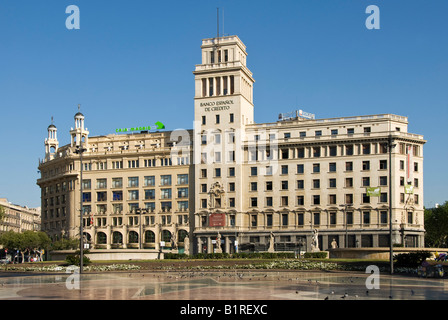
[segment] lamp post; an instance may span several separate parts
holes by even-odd
[[[348,223],[347,218],[347,208],[353,206],[350,204],[342,204],[344,205],[339,205],[344,208],[345,227],[345,248],[348,248],[348,231],[347,227]]]
[[[82,156],[83,152],[87,151],[87,149],[82,147],[82,140],[81,138],[80,145],[76,146],[76,148],[74,152],[75,153],[80,155],[80,268],[79,273],[81,274],[83,271],[83,252],[84,248],[83,233],[83,175],[82,177],[83,171],[83,167]]]
[[[390,274],[393,274],[394,270],[392,269],[394,268],[393,263],[393,251],[392,230],[392,149],[397,145],[392,143],[392,136],[393,135],[389,134],[388,148],[389,156],[389,224],[390,244],[389,242],[390,248]]]

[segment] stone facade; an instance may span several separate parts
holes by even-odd
[[[186,238],[188,252],[283,251],[310,250],[315,229],[320,250],[336,247],[389,247],[389,207],[392,195],[392,242],[411,247],[424,247],[423,189],[423,136],[408,132],[408,118],[398,115],[386,114],[320,119],[299,110],[289,115],[281,114],[277,122],[256,124],[254,120],[253,77],[246,64],[246,47],[236,35],[202,40],[202,62],[195,67],[194,129],[190,130],[114,134],[92,138],[84,127],[84,116],[79,112],[75,117],[75,128],[70,131],[72,137],[70,145],[59,147],[54,124],[49,127],[45,159],[38,165],[42,175],[38,182],[42,190],[42,228],[54,237],[79,236],[80,212],[80,155],[75,152],[81,143],[86,150],[83,154],[83,208],[86,239],[96,248],[138,248],[159,250],[162,240],[167,248],[184,250]],[[367,195],[375,189],[379,194]]]

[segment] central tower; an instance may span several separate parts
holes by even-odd
[[[243,209],[242,188],[237,186],[241,186],[243,182],[242,166],[244,155],[242,148],[245,137],[245,126],[254,123],[253,87],[254,81],[252,74],[246,65],[247,54],[245,44],[236,36],[225,36],[202,40],[202,63],[196,66],[194,73],[195,78],[194,151],[195,174],[197,180],[195,196],[195,231],[198,241],[198,251],[203,252],[205,247],[208,253],[220,248],[220,243],[210,243],[213,238],[228,237],[224,243],[228,246],[236,240],[235,235],[241,223],[241,213]],[[225,251],[232,251],[233,245]],[[220,235],[217,230],[222,230]],[[222,234],[225,229],[227,234]]]

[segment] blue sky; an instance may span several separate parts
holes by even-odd
[[[446,19],[448,0],[421,1],[375,0],[281,0],[277,1],[233,0],[152,1],[144,0],[120,1],[55,0],[33,1],[0,0],[0,108],[2,115],[0,130],[2,155],[0,159],[0,197],[7,197],[11,202],[32,207],[40,206],[40,191],[36,184],[38,159],[44,157],[44,140],[53,115],[61,146],[70,142],[69,129],[74,126],[73,117],[80,103],[91,136],[113,133],[118,128],[147,125],[161,120],[168,129],[193,128],[194,67],[201,62],[201,39],[216,36],[216,7],[224,11],[224,34],[237,34],[247,46],[247,63],[255,78],[254,97],[256,122],[275,122],[279,113],[302,109],[316,114],[317,118],[393,113],[409,117],[409,132],[422,134],[428,142],[424,148],[424,202],[427,207],[448,200],[448,194],[445,189],[448,173],[444,163],[448,157],[447,147],[448,93],[448,24]],[[365,27],[366,7],[375,4],[380,8],[380,30],[369,30]],[[65,8],[73,4],[80,8],[80,30],[67,30]]]

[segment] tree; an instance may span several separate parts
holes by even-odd
[[[26,231],[22,233],[18,233],[13,231],[9,231],[0,235],[0,243],[6,248],[14,251],[19,250],[22,256],[22,262],[24,262],[24,257],[25,253],[29,254],[32,252],[38,253],[41,259],[41,249],[47,248],[50,242],[49,238],[44,232]]]
[[[441,205],[436,208],[425,209],[425,230],[426,228],[425,242],[427,247],[448,247],[448,201]]]

